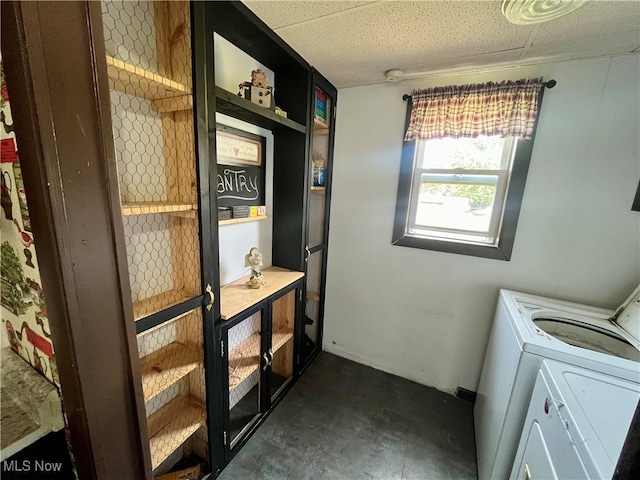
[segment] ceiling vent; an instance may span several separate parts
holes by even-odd
[[[529,25],[549,21],[565,15],[576,10],[584,5],[589,0],[504,0],[502,6],[502,12],[507,19],[512,23],[519,25]]]

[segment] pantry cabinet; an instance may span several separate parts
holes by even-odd
[[[111,119],[131,299],[138,351],[152,471],[163,474],[180,458],[193,456],[204,463],[210,463],[210,438],[207,417],[207,404],[215,409],[215,385],[205,372],[205,358],[213,355],[213,339],[205,325],[213,325],[214,283],[212,262],[202,262],[200,251],[213,245],[210,220],[211,198],[199,195],[209,178],[209,163],[205,156],[196,162],[192,61],[192,34],[190,5],[185,2],[118,2],[106,0],[101,2],[103,27],[111,105]]]
[[[225,459],[230,460],[258,423],[290,385],[297,371],[295,359],[299,346],[296,341],[301,319],[302,273],[276,267],[270,267],[264,270],[263,275],[267,283],[262,289],[252,291],[247,294],[245,281],[241,280],[225,286],[221,294],[222,312],[222,324],[220,330],[221,354],[225,375],[223,406],[223,441],[225,448]]]
[[[307,365],[321,349],[324,313],[325,285],[328,243],[333,153],[337,91],[320,73],[313,69],[312,78],[312,105],[309,123],[312,127],[310,138],[311,146],[311,154],[308,159],[310,173],[307,178],[308,191],[306,241],[305,271],[306,275],[305,318],[302,345],[303,364]]]
[[[240,2],[123,2],[77,3],[63,12],[50,5],[8,3],[10,11],[3,5],[3,45],[13,45],[6,64],[8,84],[21,82],[15,115],[17,136],[25,139],[21,152],[29,198],[42,208],[33,215],[45,290],[58,352],[60,376],[80,478],[151,478],[190,462],[201,465],[202,473],[217,476],[321,350],[336,89]],[[273,134],[272,221],[271,267],[264,269],[265,287],[250,290],[244,277],[221,286],[217,188],[216,113],[267,129]],[[285,117],[215,84],[215,71],[214,33],[273,71],[277,84],[276,102]],[[6,43],[4,30],[13,32],[19,40]]]

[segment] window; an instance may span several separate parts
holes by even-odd
[[[419,123],[415,128],[416,107],[414,99],[407,127],[407,137],[415,136],[404,141],[393,237],[393,245],[435,250],[505,260],[510,260],[532,148],[537,108],[534,117],[528,116],[529,140],[516,135],[504,135],[505,129],[502,124],[497,133],[486,127],[488,120],[478,113],[477,108],[490,109],[490,104],[486,99],[478,101],[471,113],[447,110],[442,114],[442,89],[414,91],[413,98],[424,93],[420,100],[428,99],[428,105],[417,103],[423,109],[417,116]],[[480,93],[501,83],[476,86],[464,86],[466,95],[471,87],[479,87]],[[452,118],[459,121],[465,114],[474,120],[452,125]],[[534,98],[543,84],[540,78]],[[458,108],[462,102],[457,98],[454,106]],[[412,126],[418,134],[411,133]],[[451,90],[459,87],[443,87]],[[501,121],[505,115],[500,111]],[[541,98],[536,98],[536,107]]]

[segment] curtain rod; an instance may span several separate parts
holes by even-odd
[[[556,80],[552,79],[550,80],[541,84],[543,88],[546,88],[551,89],[555,87],[557,83]],[[411,95],[407,94],[404,94],[402,98],[405,101],[410,100],[412,99]]]

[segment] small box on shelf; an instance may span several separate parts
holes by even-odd
[[[202,469],[201,465],[196,465],[188,468],[177,471],[172,472],[167,474],[155,477],[155,480],[200,480],[202,477]]]
[[[251,206],[250,208],[250,212],[249,216],[251,217],[255,217],[258,216],[258,206]]]
[[[235,206],[231,207],[232,209],[232,214],[233,218],[244,218],[249,217],[250,213],[250,207],[245,205],[241,205],[243,206]]]
[[[218,207],[218,220],[224,220],[231,219],[232,211],[230,207]]]
[[[313,160],[313,187],[325,187],[325,161],[320,154],[315,154]]]
[[[325,93],[320,90],[316,89],[315,114],[315,118],[321,121],[322,123],[327,124],[327,97]]]

